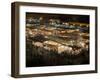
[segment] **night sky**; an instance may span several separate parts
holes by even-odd
[[[89,15],[80,15],[66,14],[58,14],[44,13],[32,13],[26,12],[26,18],[32,17],[33,18],[38,18],[43,17],[43,20],[48,21],[50,19],[58,19],[62,22],[74,22],[87,23],[89,24]]]

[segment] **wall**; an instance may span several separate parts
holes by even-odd
[[[97,74],[88,74],[72,75],[57,76],[49,77],[45,77],[31,78],[27,78],[17,79],[10,77],[11,59],[10,61],[11,57],[11,2],[12,2],[16,0],[12,0],[1,0],[0,3],[0,64],[1,62],[0,67],[0,80],[55,80],[53,79],[58,80],[81,80],[79,79],[84,80],[99,80],[100,78],[100,68],[99,71]],[[62,4],[72,4],[81,5],[98,6],[100,10],[100,1],[100,0],[21,0],[21,1],[25,1],[34,2],[49,3]],[[100,58],[100,53],[99,55],[100,49],[98,52],[98,65],[99,63],[98,67],[100,67],[99,60],[100,62],[99,56]],[[100,28],[99,30],[100,26],[99,28],[100,23],[99,22],[98,29],[98,35],[100,32],[99,33]],[[98,37],[98,44],[100,43],[99,40],[100,42],[100,37]],[[98,23],[100,20],[100,16],[98,16],[99,20],[98,18]],[[98,15],[100,12],[100,11],[99,11]],[[100,45],[98,46],[99,48],[100,46]],[[20,1],[18,0],[15,1]]]

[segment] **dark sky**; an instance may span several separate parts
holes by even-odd
[[[89,25],[89,15],[75,15],[71,14],[73,15],[69,14],[58,14],[44,13],[31,13],[27,12],[26,14],[26,18],[30,17],[34,18],[32,17],[36,18],[43,17],[44,20],[53,19],[58,19],[62,22],[75,22],[88,23]]]

